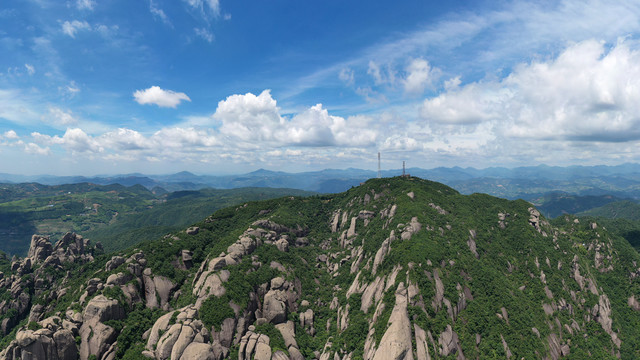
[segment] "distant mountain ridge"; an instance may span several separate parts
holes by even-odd
[[[444,183],[465,194],[480,192],[510,199],[522,198],[531,199],[552,191],[560,191],[575,195],[586,196],[612,195],[621,198],[640,199],[640,164],[628,163],[614,166],[599,165],[595,166],[572,166],[564,167],[543,165],[511,168],[493,167],[482,169],[455,167],[440,167],[429,169],[415,167],[405,170],[412,175]],[[230,175],[199,175],[186,171],[165,175],[148,175],[137,173],[108,176],[99,175],[90,177],[80,176],[53,176],[49,175],[27,176],[0,173],[0,182],[10,183],[23,182],[35,182],[47,185],[55,185],[86,182],[103,185],[118,183],[127,186],[139,184],[149,189],[160,188],[166,191],[195,190],[210,187],[221,189],[227,189],[243,187],[283,187],[323,193],[332,193],[341,192],[377,176],[377,171],[350,168],[346,169],[331,169],[294,173],[261,169],[244,174]],[[400,168],[381,171],[383,177],[397,176],[403,172]]]

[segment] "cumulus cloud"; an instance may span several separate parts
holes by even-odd
[[[65,21],[62,25],[62,31],[67,35],[73,38],[75,38],[76,33],[81,30],[90,30],[91,26],[85,21],[74,20],[70,22],[69,21]]]
[[[2,134],[2,137],[6,139],[16,140],[20,138],[14,130],[8,130]]]
[[[153,104],[162,107],[176,108],[182,101],[192,101],[185,93],[172,91],[173,90],[164,90],[157,86],[153,86],[147,89],[135,91],[133,95],[136,102],[142,105],[149,104]]]
[[[194,28],[196,35],[208,42],[211,43],[212,43],[214,39],[214,35],[208,30],[204,28]]]
[[[330,115],[327,109],[323,108],[322,104],[317,104],[297,114],[289,119],[281,116],[276,100],[272,98],[269,90],[265,90],[258,96],[251,94],[229,96],[226,100],[219,102],[218,107],[213,117],[222,123],[220,130],[221,135],[252,145],[265,144],[276,147],[282,146],[321,147],[338,145],[353,146],[371,145],[378,135],[370,124],[361,117],[345,119],[341,117]]]
[[[104,148],[100,146],[99,142],[79,128],[68,128],[63,136],[52,136],[34,132],[31,135],[35,142],[46,145],[60,145],[74,153],[96,153],[103,152]]]
[[[438,70],[431,67],[427,61],[421,58],[417,58],[412,60],[406,69],[407,75],[403,82],[405,92],[412,94],[422,94],[427,87],[431,86],[437,76]]]
[[[107,148],[119,151],[142,150],[150,147],[150,141],[140,133],[134,130],[123,128],[118,129],[104,134],[95,140],[99,145],[99,148]]]
[[[248,93],[244,95],[231,95],[224,100],[219,102],[213,117],[221,121],[222,125],[220,129],[221,134],[239,139],[245,141],[263,141],[274,140],[274,131],[284,120],[280,116],[276,101],[271,97],[270,90],[264,90],[260,95],[256,96],[252,93]]]
[[[334,135],[332,129],[333,124],[339,118],[329,115],[327,110],[322,108],[322,104],[317,104],[295,116],[281,131],[289,143],[298,145],[309,146],[327,146],[335,144]]]
[[[422,117],[429,122],[474,125],[489,122],[496,124],[496,133],[503,136],[544,140],[554,140],[620,142],[640,140],[640,89],[637,85],[640,81],[640,52],[623,39],[611,47],[599,41],[587,40],[568,47],[557,58],[544,61],[537,61],[517,66],[511,74],[501,80],[476,82],[461,86],[453,86],[438,96],[424,100],[421,110]]]

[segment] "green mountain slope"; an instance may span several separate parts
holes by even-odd
[[[0,250],[12,254],[24,255],[28,249],[31,235],[35,233],[43,233],[55,236],[61,236],[70,231],[83,232],[111,223],[120,214],[137,213],[160,202],[150,191],[140,185],[125,187],[121,185],[99,185],[83,183],[70,185],[48,186],[37,184],[2,184],[0,194]]]
[[[636,221],[640,220],[640,204],[633,201],[615,201],[617,202],[612,202],[605,205],[577,213],[578,216],[584,216],[601,217],[615,219],[626,219]]]
[[[623,239],[613,235],[596,223],[563,215],[551,224],[524,200],[510,201],[480,194],[465,196],[446,186],[417,178],[373,179],[344,193],[303,198],[287,197],[243,204],[219,210],[194,226],[154,241],[147,241],[118,254],[102,255],[83,239],[70,234],[55,245],[35,236],[27,259],[17,259],[0,284],[0,294],[7,300],[0,305],[4,335],[0,359],[33,358],[52,359],[46,348],[81,358],[229,359],[479,359],[638,358],[640,354],[639,254]],[[12,296],[18,290],[23,300]]]
[[[577,214],[615,202],[622,200],[622,199],[609,195],[587,196],[579,196],[567,193],[559,192],[552,192],[529,200],[547,217],[554,218],[564,214]]]
[[[124,214],[116,218],[107,226],[102,226],[90,231],[84,232],[85,236],[95,241],[99,241],[103,244],[105,251],[109,252],[126,249],[128,247],[145,240],[154,240],[170,232],[176,231],[202,219],[216,210],[243,202],[267,199],[288,195],[301,196],[313,195],[312,192],[292,189],[252,188],[240,188],[227,190],[209,189],[204,189],[196,191],[180,191],[167,194],[165,201],[151,208],[136,213]]]

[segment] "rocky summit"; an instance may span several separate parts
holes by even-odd
[[[68,234],[54,244],[45,236],[34,235],[27,258],[1,259],[0,290],[1,359],[145,359],[332,359],[585,359],[640,358],[640,255],[623,239],[614,236],[597,223],[565,216],[550,223],[530,204],[522,200],[510,201],[481,194],[465,196],[447,186],[413,177],[371,179],[345,193],[302,198],[292,197],[249,203],[219,211],[187,229],[115,254],[103,254],[101,247],[75,234]]]

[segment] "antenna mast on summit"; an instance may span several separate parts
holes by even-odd
[[[403,170],[402,177],[403,177],[407,176],[405,174],[405,161],[403,161]]]
[[[381,156],[379,151],[378,153],[378,169],[377,178],[381,178]]]

